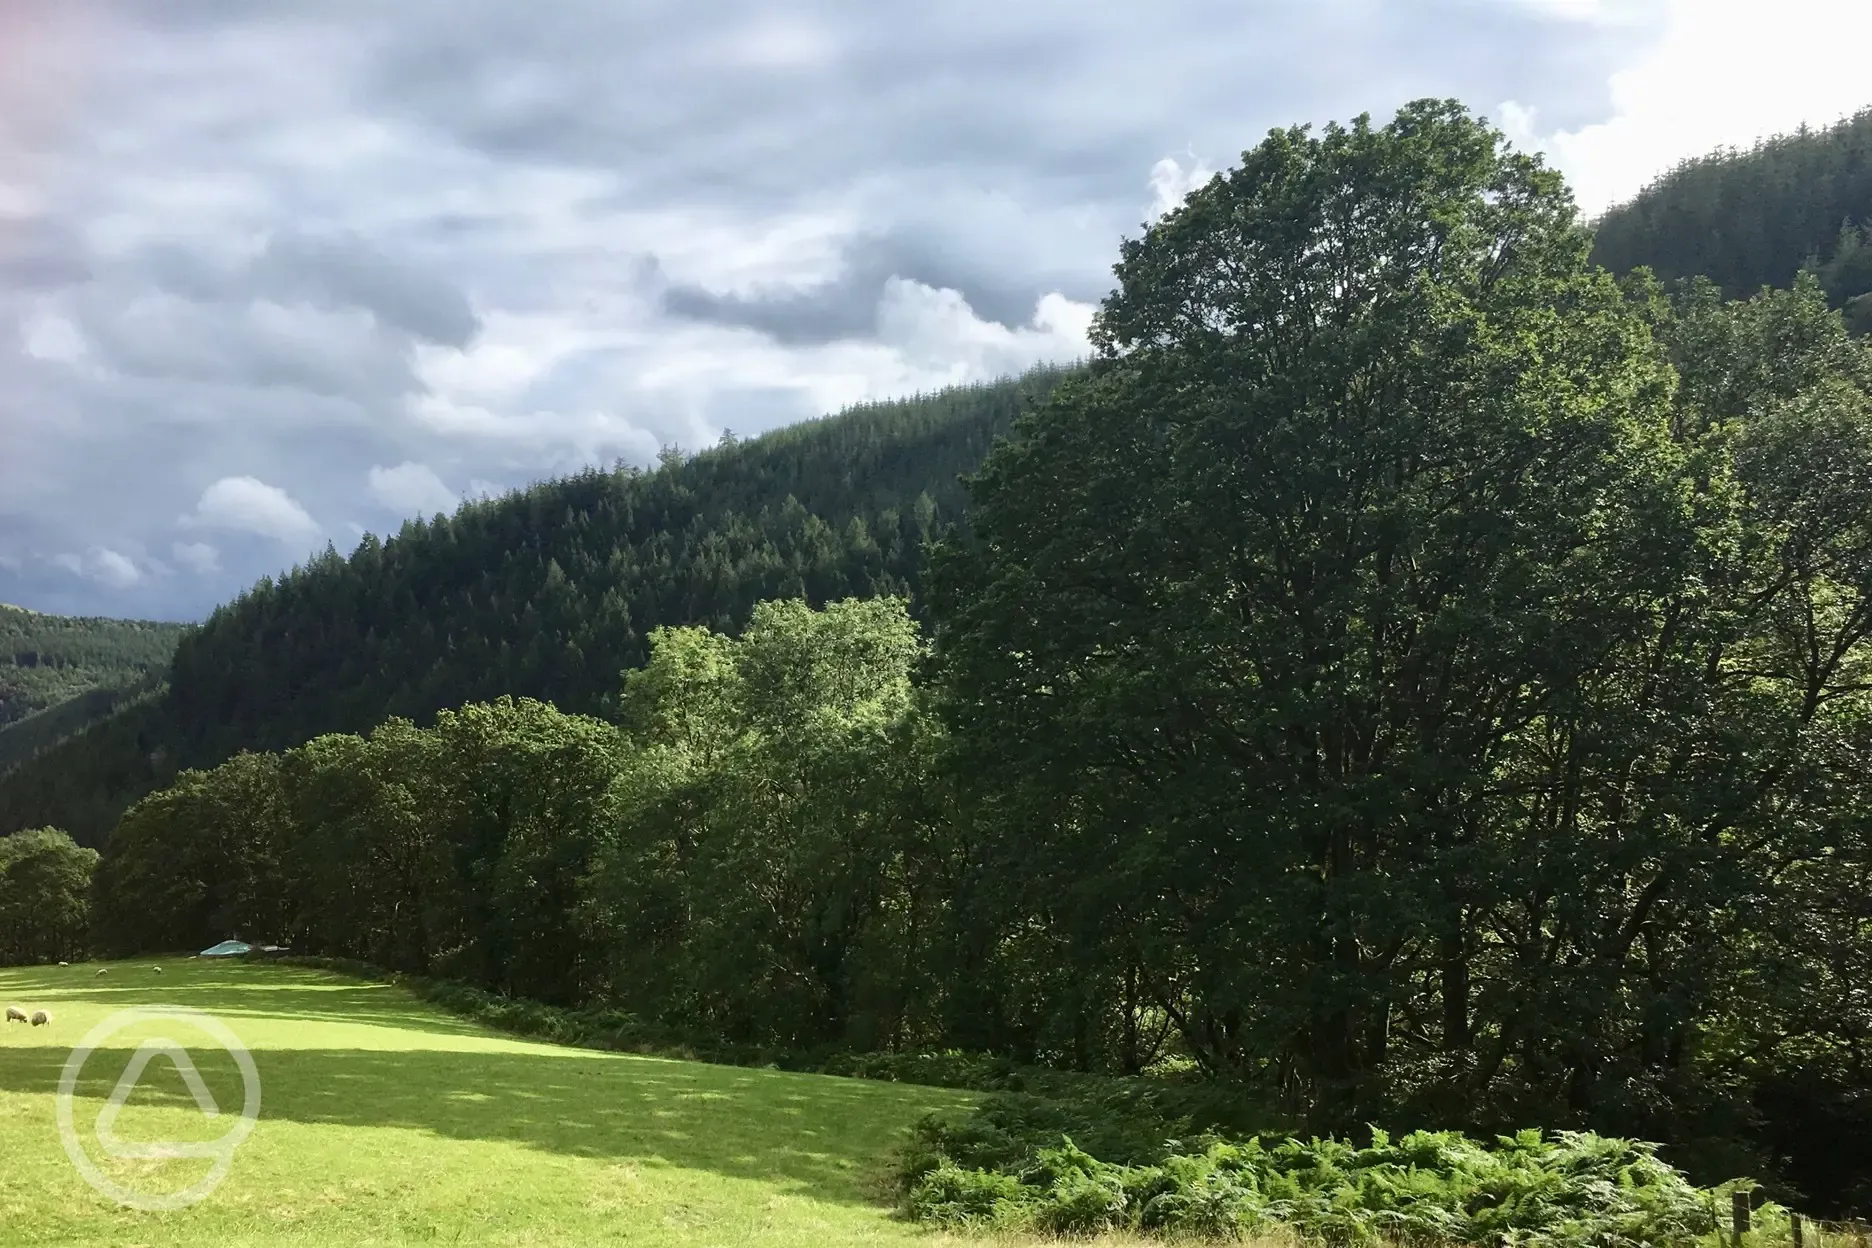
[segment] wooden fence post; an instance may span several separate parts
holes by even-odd
[[[1750,1230],[1750,1198],[1748,1192],[1741,1190],[1732,1191],[1732,1218],[1733,1242],[1736,1248],[1740,1248],[1743,1236]]]
[[[1802,1218],[1798,1213],[1790,1211],[1789,1216],[1792,1236],[1793,1248],[1804,1248],[1804,1231]]]

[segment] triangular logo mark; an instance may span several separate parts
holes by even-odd
[[[215,1143],[129,1144],[118,1139],[112,1131],[118,1114],[151,1062],[160,1055],[169,1059],[205,1116],[215,1119],[221,1111],[188,1053],[176,1042],[166,1037],[154,1037],[142,1043],[132,1056],[96,1121],[98,1142],[106,1153],[119,1159],[165,1159],[194,1156],[211,1157],[217,1155]]]

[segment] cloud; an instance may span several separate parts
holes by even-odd
[[[1152,166],[1149,181],[1155,196],[1148,212],[1153,220],[1167,214],[1180,206],[1188,194],[1208,182],[1218,172],[1191,153],[1191,164],[1187,171],[1176,157],[1166,157]]]
[[[172,554],[178,563],[201,575],[211,575],[221,570],[219,551],[212,545],[201,542],[178,542],[172,544]]]
[[[461,500],[426,464],[405,462],[391,468],[373,466],[368,472],[368,483],[371,494],[385,508],[404,515],[432,515],[436,513],[452,513]]]
[[[285,491],[249,476],[218,479],[204,490],[193,513],[182,517],[179,522],[186,527],[207,527],[250,533],[271,538],[285,544],[304,544],[320,536],[321,529],[304,508]]]
[[[1714,4],[1704,0],[1669,0],[1662,10],[1661,35],[1640,45],[1638,56],[1609,76],[1610,115],[1577,126],[1542,129],[1543,110],[1512,97],[1499,108],[1503,130],[1521,145],[1542,148],[1568,177],[1585,212],[1590,216],[1633,194],[1680,161],[1725,146],[1746,147],[1757,139],[1808,125],[1826,125],[1872,103],[1864,66],[1864,49],[1872,44],[1872,6],[1828,0],[1787,0],[1774,4]],[[1583,22],[1628,29],[1638,21],[1628,4],[1545,2]]]
[[[324,310],[364,309],[380,323],[435,344],[464,347],[479,329],[479,320],[462,291],[430,270],[385,254],[354,233],[340,233],[321,237],[288,232],[273,236],[250,270],[255,290],[280,302],[301,301]]]
[[[705,446],[859,402],[994,376],[1081,353],[1090,312],[1110,289],[1119,243],[1276,126],[1385,114],[1412,97],[1456,95],[1542,136],[1584,186],[1621,187],[1759,117],[1743,139],[1785,122],[1788,94],[1827,107],[1810,78],[1852,84],[1841,37],[1738,61],[1752,18],[1666,0],[1159,0],[1148,23],[1116,0],[921,5],[895,0],[499,4],[484,0],[282,0],[259,7],[220,0],[100,0],[91,5],[0,6],[0,597],[47,609],[191,618],[357,520],[489,493],[596,462],[650,462],[663,445]],[[117,586],[49,562],[53,554],[119,551],[142,579]],[[1850,34],[1854,6],[1795,0],[1773,20]],[[1671,117],[1679,88],[1734,123],[1717,134]],[[1722,57],[1690,82],[1702,30],[1730,30]]]
[[[26,354],[40,360],[61,363],[74,363],[86,354],[86,345],[82,336],[71,321],[56,313],[42,310],[31,313],[20,322],[21,344]]]
[[[136,585],[144,579],[143,573],[130,558],[117,551],[101,547],[92,547],[82,556],[68,553],[51,556],[50,562],[77,576],[96,582],[111,589],[121,590]]]

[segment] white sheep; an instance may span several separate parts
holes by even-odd
[[[108,968],[100,968],[95,974],[100,977],[106,975],[108,972]]]
[[[159,966],[152,967],[152,972],[156,974],[161,974],[163,969]]]
[[[31,1016],[29,1021],[32,1026],[36,1026],[48,1024],[51,1020],[51,1016],[49,1012],[44,1010],[36,1010]]]
[[[8,1006],[5,1012],[5,1019],[8,1024],[16,1021],[21,1022],[28,1022],[27,1013],[17,1006]]]

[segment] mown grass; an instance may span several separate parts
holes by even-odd
[[[921,1114],[966,1106],[971,1094],[910,1085],[722,1066],[562,1047],[514,1038],[442,1012],[396,987],[303,968],[234,963],[140,961],[74,966],[0,970],[0,1003],[51,1010],[51,1025],[0,1030],[0,1241],[9,1245],[540,1244],[846,1245],[984,1242],[927,1232],[892,1215],[882,1194],[892,1155]],[[56,1124],[56,1088],[67,1057],[89,1029],[120,1008],[171,1005],[207,1012],[231,1028],[253,1054],[262,1089],[258,1124],[213,1195],[188,1209],[146,1212],[123,1208],[86,1184],[65,1153]],[[151,1194],[180,1190],[209,1171],[206,1159],[116,1163],[100,1153],[92,1127],[137,1044],[159,1033],[187,1047],[224,1113],[240,1106],[242,1082],[234,1060],[185,1024],[126,1029],[87,1062],[76,1089],[74,1122],[104,1172]],[[172,1065],[159,1058],[150,1065],[115,1127],[125,1141],[217,1139],[229,1123],[205,1118]]]

